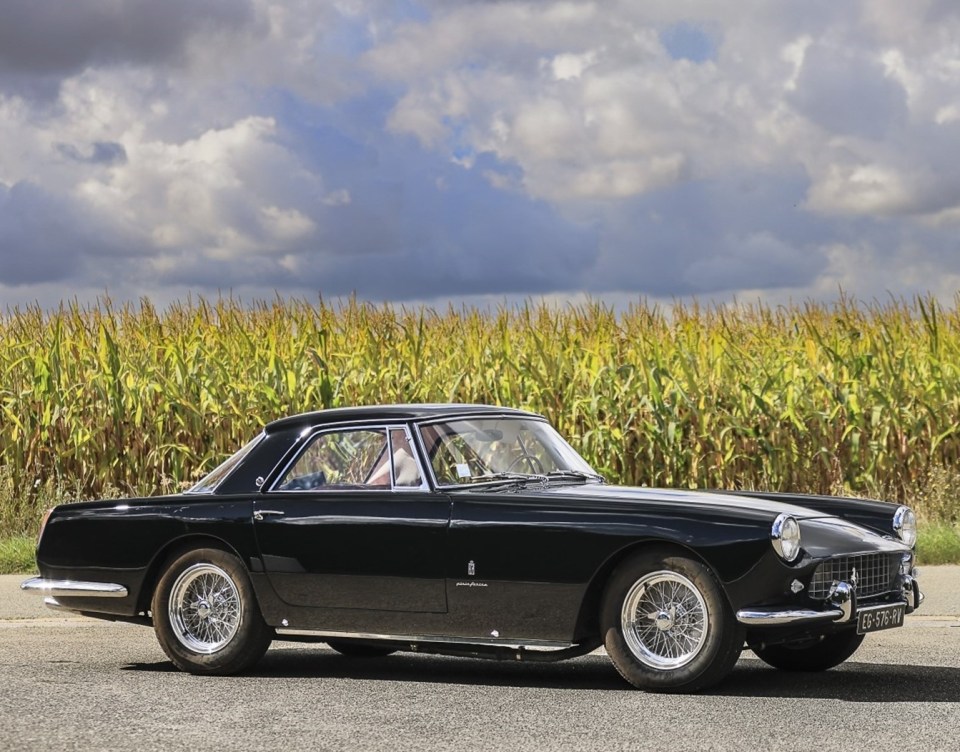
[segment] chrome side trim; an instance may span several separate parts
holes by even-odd
[[[48,580],[41,577],[35,577],[25,581],[20,585],[23,591],[38,592],[50,597],[87,597],[122,598],[128,595],[127,587],[114,583],[92,582],[65,580]]]
[[[519,647],[544,649],[549,650],[576,647],[573,643],[558,641],[520,639],[496,639],[476,637],[461,638],[437,635],[399,635],[321,630],[300,630],[293,628],[276,628],[276,634],[280,639],[285,635],[294,636],[306,636],[322,638],[341,638],[388,641],[414,644],[421,643],[437,643],[463,645]]]

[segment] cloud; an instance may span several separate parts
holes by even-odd
[[[56,147],[57,151],[66,158],[82,163],[95,164],[107,164],[124,163],[127,159],[126,152],[122,144],[111,142],[94,142],[91,146],[88,154],[83,153],[74,144],[57,143]]]
[[[0,25],[0,143],[15,146],[0,150],[0,290],[7,299],[107,287],[119,296],[225,289],[359,295],[391,301],[534,294],[701,296],[833,294],[841,282],[850,290],[919,289],[925,279],[940,290],[959,274],[955,237],[960,218],[960,170],[950,157],[960,136],[960,12],[946,0],[835,2],[816,0],[794,6],[751,0],[683,0],[673,3],[574,0],[392,3],[384,0],[170,0],[78,0],[54,11],[42,3],[11,0]]]
[[[5,0],[0,35],[0,84],[4,74],[47,76],[67,76],[90,66],[132,63],[141,65],[174,62],[183,54],[187,42],[194,36],[239,29],[253,21],[252,4],[244,0],[165,0],[161,3],[145,0],[77,0],[62,4],[52,4],[30,0]]]
[[[813,43],[805,49],[800,70],[787,99],[799,112],[831,134],[860,136],[880,140],[894,129],[905,125],[909,115],[906,90],[895,78],[887,75],[880,59],[869,59],[845,49],[833,48]]]
[[[89,232],[81,214],[67,202],[50,194],[35,184],[21,182],[9,187],[0,182],[0,248],[4,251],[0,268],[0,284],[12,287],[47,282],[67,282],[80,270],[84,253],[95,248],[95,233]]]

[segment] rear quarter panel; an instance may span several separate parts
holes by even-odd
[[[98,582],[114,582],[128,587],[128,597],[117,599],[61,597],[57,600],[70,609],[130,616],[148,608],[153,584],[166,557],[180,545],[207,543],[228,549],[240,556],[248,568],[256,554],[251,515],[253,503],[249,497],[203,497],[175,496],[104,502],[89,502],[59,506],[52,513],[38,545],[37,561],[40,574],[46,578]]]

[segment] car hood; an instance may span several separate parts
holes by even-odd
[[[666,504],[685,508],[731,512],[741,517],[768,519],[772,522],[779,514],[788,514],[799,520],[821,518],[838,519],[834,516],[811,508],[788,503],[755,497],[742,497],[731,494],[677,489],[619,486],[593,483],[578,485],[553,485],[541,489],[528,486],[522,493],[529,495],[559,496],[585,502],[594,501],[600,503],[622,503],[645,506]]]

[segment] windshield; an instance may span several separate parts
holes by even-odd
[[[419,427],[438,485],[445,486],[551,476],[603,480],[546,421],[524,418],[474,418],[431,424]]]
[[[262,438],[264,434],[261,433],[208,474],[199,482],[186,491],[186,493],[197,494],[213,493],[217,485],[231,473]]]

